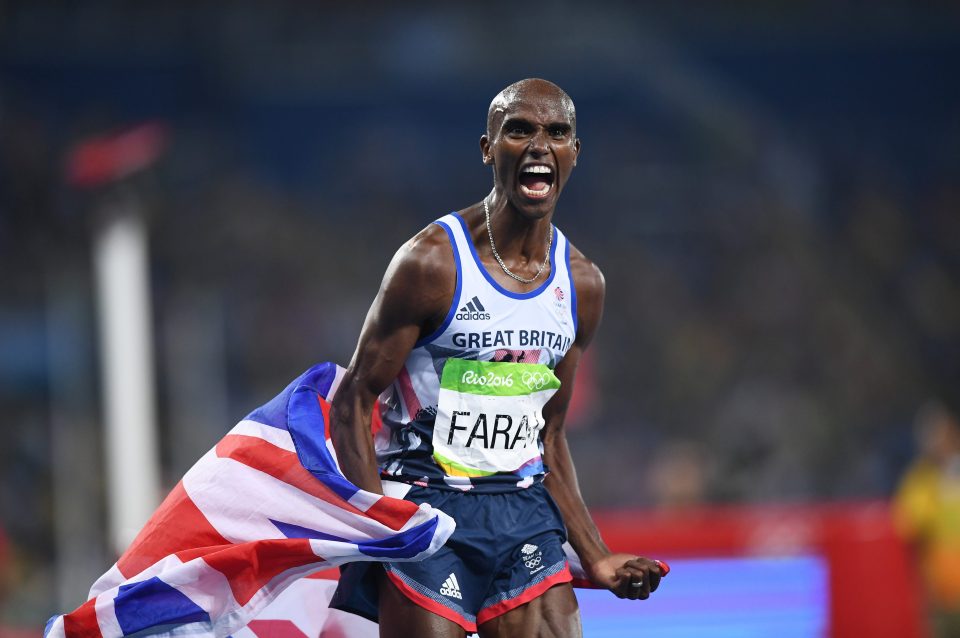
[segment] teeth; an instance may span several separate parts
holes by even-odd
[[[542,197],[546,195],[551,189],[551,185],[546,185],[543,189],[539,190],[534,190],[527,187],[521,184],[519,189],[526,195],[532,197]]]
[[[533,165],[525,168],[523,170],[524,173],[547,174],[551,174],[552,172],[551,168],[547,166],[539,165]]]

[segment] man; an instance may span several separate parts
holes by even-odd
[[[920,571],[925,587],[933,636],[960,636],[960,421],[947,405],[933,401],[922,407],[915,419],[914,432],[919,453],[901,479],[893,498],[894,521],[900,534],[915,550]]]
[[[507,87],[493,100],[480,144],[483,162],[493,168],[494,188],[482,201],[438,220],[409,240],[394,256],[366,319],[356,351],[332,405],[333,438],[343,473],[360,488],[432,504],[454,517],[458,528],[438,554],[420,563],[385,563],[359,576],[346,570],[338,597],[346,608],[360,609],[358,591],[376,577],[381,636],[460,636],[475,629],[482,636],[580,636],[579,612],[561,546],[566,536],[592,582],[623,598],[646,599],[661,579],[661,563],[632,555],[612,553],[603,542],[581,498],[563,427],[578,362],[601,320],[605,281],[599,269],[568,243],[552,223],[555,206],[580,154],[574,105],[562,88],[541,79],[526,79]],[[384,424],[374,444],[368,423],[378,397]]]

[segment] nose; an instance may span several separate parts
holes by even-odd
[[[530,152],[535,156],[540,156],[545,155],[549,152],[548,140],[549,138],[546,129],[540,128],[530,137],[529,148]]]

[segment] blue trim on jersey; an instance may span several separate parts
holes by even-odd
[[[568,238],[565,244],[565,260],[568,277],[570,283],[571,295],[571,308],[574,330],[574,339],[575,341],[578,329],[578,312],[576,286],[575,283],[570,265],[570,243]]]
[[[456,240],[450,227],[444,222],[439,220],[432,222],[443,228],[446,232],[452,247],[456,268],[456,286],[454,295],[450,307],[443,323],[431,334],[419,340],[414,344],[414,348],[420,347],[431,342],[443,334],[452,321],[459,303],[462,289],[463,278],[461,272],[461,264],[459,252]]]
[[[532,291],[525,293],[519,293],[513,292],[502,287],[489,273],[483,265],[472,241],[472,237],[464,219],[459,215],[454,213],[463,228],[466,242],[469,246],[475,262],[479,270],[486,279],[497,291],[506,296],[515,299],[528,299],[538,296],[553,280],[557,269],[552,266],[549,276],[539,287]],[[556,264],[555,258],[556,248],[558,242],[554,241],[551,247],[551,264]],[[554,234],[559,233],[554,226]]]

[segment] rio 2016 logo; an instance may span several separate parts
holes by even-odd
[[[498,375],[491,371],[484,374],[478,374],[472,370],[468,370],[461,376],[461,384],[474,385],[510,387],[514,385],[513,374],[503,375]]]
[[[521,383],[530,390],[539,390],[545,387],[549,382],[549,375],[542,372],[538,372],[524,371],[521,376]]]

